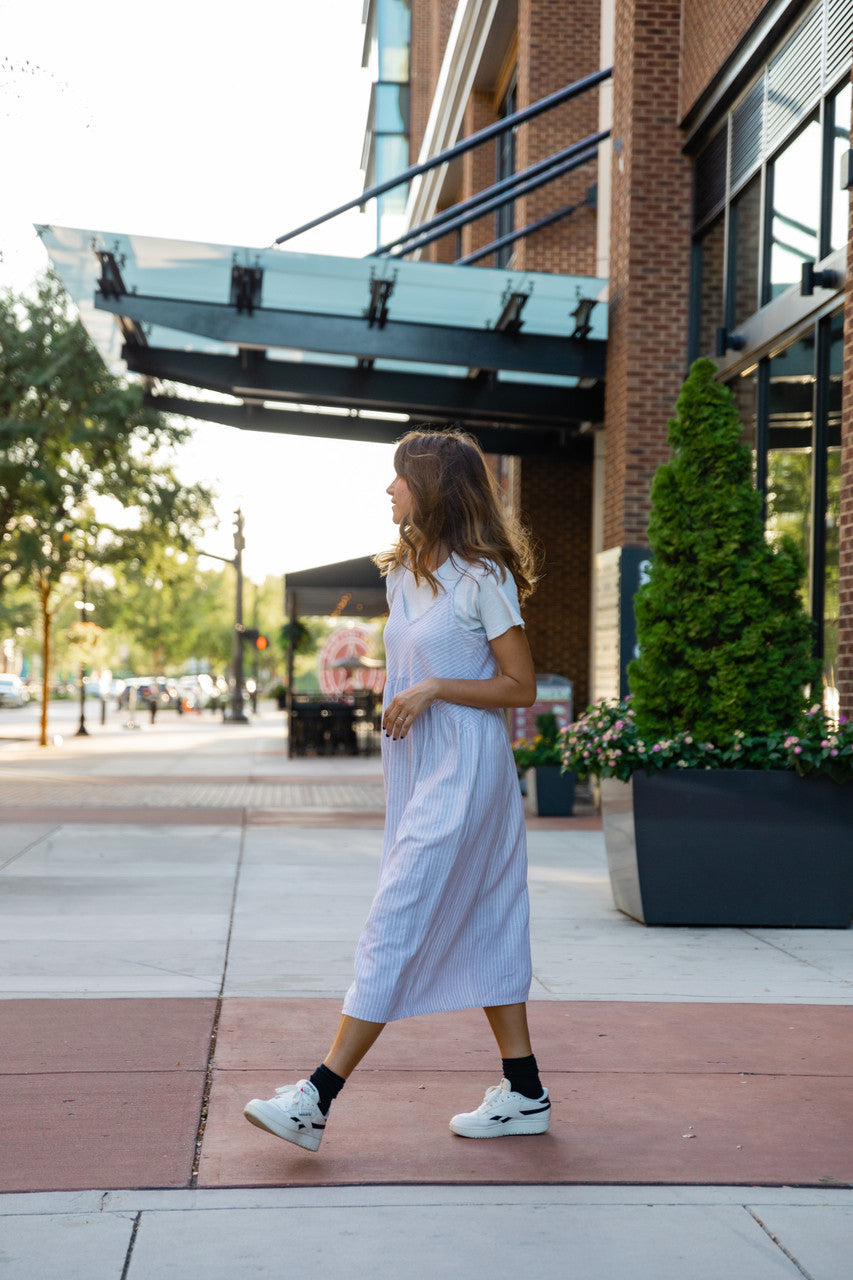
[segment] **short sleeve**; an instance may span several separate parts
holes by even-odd
[[[470,565],[459,582],[454,594],[454,605],[457,618],[467,629],[484,632],[487,639],[491,640],[501,635],[514,626],[524,626],[519,605],[517,587],[511,574],[506,570],[501,577],[501,569],[494,565],[478,565]]]
[[[398,565],[394,565],[388,572],[385,579],[387,602],[390,610],[394,595],[399,585],[403,573],[402,566]]]

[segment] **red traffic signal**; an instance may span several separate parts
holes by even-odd
[[[241,633],[242,639],[252,644],[258,651],[262,651],[268,648],[269,642],[267,636],[261,633],[256,629],[243,629]]]

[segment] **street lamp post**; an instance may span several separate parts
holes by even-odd
[[[80,714],[79,725],[75,736],[89,736],[85,721],[85,663],[81,657],[79,676],[79,692]],[[86,623],[86,613],[93,611],[95,607],[93,603],[87,601],[86,595],[87,589],[85,575],[82,581],[81,599],[74,602],[75,606],[81,613],[81,622]]]
[[[232,637],[232,667],[234,684],[230,701],[230,711],[223,716],[224,721],[230,723],[250,723],[244,711],[243,690],[243,636],[245,628],[243,622],[243,582],[242,553],[245,547],[244,528],[244,520],[242,511],[239,507],[235,513],[235,527],[234,538],[235,556],[231,559],[214,554],[202,551],[197,554],[235,566],[236,577],[235,621]]]
[[[243,695],[243,584],[242,553],[245,547],[243,514],[239,507],[235,514],[235,529],[234,536],[236,580],[235,619],[232,643],[232,662],[234,685],[232,693],[230,715],[226,718],[233,723],[248,723],[248,718],[245,714]]]

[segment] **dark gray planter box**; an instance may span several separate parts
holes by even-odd
[[[603,823],[612,891],[617,908],[645,924],[841,928],[849,928],[853,911],[853,784],[839,785],[826,778],[803,778],[791,771],[671,770],[648,776],[636,773],[628,783],[606,778],[601,781]]]
[[[576,779],[574,770],[563,774],[559,765],[534,766],[525,772],[526,792],[526,807],[528,812],[541,816],[571,816],[573,810]]]

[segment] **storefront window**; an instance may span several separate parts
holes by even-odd
[[[840,188],[838,181],[841,155],[850,147],[851,101],[851,86],[849,82],[832,98],[830,106],[833,138],[832,191],[830,250],[841,248],[847,243],[849,215],[849,192]]]
[[[706,354],[714,351],[716,331],[724,322],[725,238],[725,221],[722,215],[706,233],[698,245],[699,258],[698,326],[700,352]]]
[[[499,135],[496,141],[496,183],[513,175],[516,170],[516,129],[511,129]],[[495,215],[495,238],[499,239],[515,230],[515,204],[511,201],[497,207]],[[514,114],[518,108],[517,103],[517,87],[514,79],[499,107],[498,114],[499,118],[504,119]],[[494,254],[494,266],[499,267],[506,266],[510,261],[514,252],[514,245],[508,244]]]
[[[788,534],[798,546],[806,563],[810,560],[812,471],[813,461],[812,437],[813,429],[815,366],[814,337],[811,331],[806,337],[788,347],[770,360],[768,406],[768,429],[766,519],[767,536],[773,542]],[[808,601],[810,594],[807,588],[804,592],[804,604]]]
[[[836,677],[838,650],[839,610],[839,535],[841,480],[841,408],[843,333],[843,317],[840,313],[831,321],[829,359],[829,385],[827,395],[827,435],[823,626],[823,675],[827,708],[837,714]]]
[[[733,241],[734,278],[731,282],[733,327],[736,328],[757,309],[760,301],[759,281],[761,237],[761,178],[760,173],[750,182],[733,203],[731,213],[731,234]]]
[[[765,293],[765,302],[770,300],[792,285],[799,283],[803,261],[819,259],[819,240],[821,189],[821,128],[816,118],[783,150],[772,164],[769,179],[772,207],[769,254],[769,270]]]
[[[755,453],[758,443],[758,403],[757,399],[758,379],[758,369],[756,365],[736,379],[730,386],[739,420],[743,428],[743,443],[752,451],[755,464]]]

